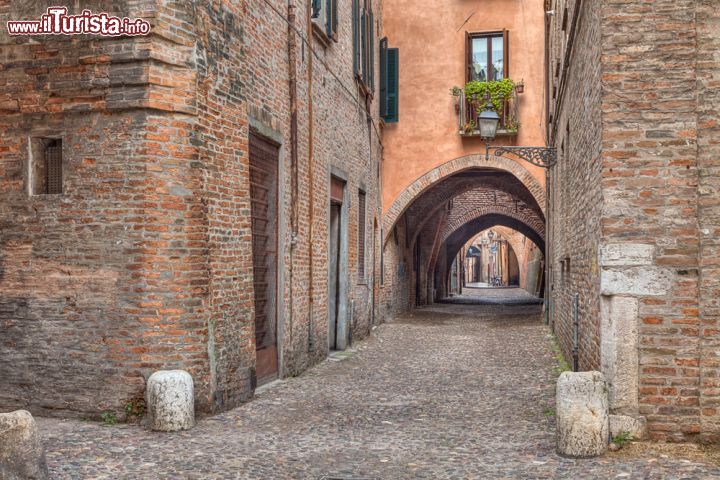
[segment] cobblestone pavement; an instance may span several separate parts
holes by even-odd
[[[521,288],[513,287],[490,288],[481,283],[471,283],[463,288],[463,294],[444,299],[443,303],[482,305],[530,305],[543,303],[543,300],[536,297]]]
[[[53,478],[72,479],[102,478],[191,479],[240,478],[354,478],[404,479],[409,478],[536,478],[603,479],[618,478],[661,479],[720,478],[720,468],[698,461],[644,453],[633,456],[615,454],[592,460],[560,459],[554,452],[553,386],[555,377],[551,343],[537,306],[510,306],[437,305],[378,328],[368,340],[357,344],[349,354],[338,355],[299,377],[287,380],[257,395],[254,400],[228,413],[200,420],[193,431],[173,434],[154,433],[132,425],[103,426],[92,422],[38,419],[48,450],[48,461]]]

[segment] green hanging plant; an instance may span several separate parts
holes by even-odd
[[[488,95],[496,113],[502,111],[503,104],[505,100],[511,98],[512,94],[515,89],[515,84],[510,78],[497,81],[474,81],[468,82],[465,86],[465,94],[468,102],[473,103],[477,106],[482,106],[487,101]]]

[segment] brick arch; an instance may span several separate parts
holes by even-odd
[[[454,159],[431,170],[416,180],[399,195],[385,214],[383,221],[383,228],[385,232],[385,241],[389,237],[393,226],[410,205],[431,187],[440,181],[463,171],[475,168],[485,168],[508,172],[517,178],[528,190],[543,213],[545,206],[545,189],[532,175],[529,171],[517,162],[509,158],[500,156],[491,156],[487,160],[484,154],[473,154]]]
[[[530,239],[541,251],[545,251],[545,238],[512,212],[501,213],[499,212],[489,212],[485,214],[471,219],[453,230],[444,241],[446,245],[446,252],[448,260],[448,264],[452,263],[452,259],[456,256],[462,247],[474,236],[482,231],[497,225],[508,227],[521,233]]]
[[[517,220],[525,225],[536,233],[538,237],[545,241],[545,224],[539,217],[526,210],[517,210],[506,205],[482,205],[480,206],[472,206],[458,210],[454,210],[450,216],[440,236],[440,244],[444,243],[452,234],[465,225],[481,217],[492,215],[500,215]]]

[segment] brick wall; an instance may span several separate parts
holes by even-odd
[[[698,96],[697,129],[698,155],[698,219],[700,230],[700,366],[701,388],[700,397],[701,417],[700,422],[703,439],[715,442],[720,441],[720,359],[717,354],[720,350],[720,192],[720,125],[716,115],[720,107],[720,62],[716,54],[720,48],[720,15],[716,2],[705,0],[695,2],[697,54],[696,60]]]
[[[551,322],[566,358],[571,362],[573,345],[573,295],[579,295],[579,363],[582,370],[600,369],[599,312],[599,283],[597,259],[602,201],[599,159],[601,137],[600,92],[600,14],[597,2],[587,2],[583,4],[580,27],[577,33],[575,52],[571,60],[572,67],[567,70],[565,78],[566,91],[562,95],[560,80],[563,76],[565,51],[575,2],[555,2],[556,15],[551,18],[549,44],[551,55],[549,62],[554,87],[550,93],[553,104],[563,95],[561,110],[553,112],[552,120],[556,128],[554,143],[558,150],[559,163],[550,171],[550,208],[548,217],[549,253],[549,282]],[[563,20],[566,15],[566,31],[562,30]],[[564,4],[569,4],[568,13],[564,13]]]
[[[353,77],[350,0],[340,2],[339,42],[324,46],[317,38],[311,40],[318,56],[313,64],[313,161],[310,167],[309,50],[296,38],[298,85],[298,197],[292,197],[288,50],[287,1],[212,4],[119,2],[118,13],[152,21],[152,35],[138,38],[45,37],[38,41],[0,36],[2,63],[0,70],[0,191],[0,323],[4,332],[0,345],[0,407],[28,408],[37,413],[94,414],[104,410],[121,410],[125,403],[142,395],[146,376],[161,368],[185,368],[193,375],[199,412],[226,410],[250,397],[255,386],[255,347],[248,163],[248,138],[250,127],[280,143],[280,242],[279,307],[281,375],[297,374],[327,354],[327,257],[330,169],[346,175],[349,206],[349,304],[354,308],[351,328],[355,339],[367,333],[373,321],[372,296],[380,259],[371,249],[379,242],[378,167],[381,146],[374,126],[367,121],[361,96]],[[29,137],[63,138],[65,189],[61,196],[29,196],[27,191]],[[357,279],[357,191],[366,190],[366,279]],[[0,20],[37,17],[40,13],[14,2],[0,9]],[[296,28],[304,34],[307,2],[298,2]],[[293,203],[299,209],[297,232],[290,225]],[[368,104],[377,126],[378,98]],[[82,5],[95,11],[108,11],[105,3]],[[336,73],[344,88],[328,72]]]
[[[581,293],[581,369],[602,368],[610,382],[611,408],[615,413],[646,417],[651,438],[665,440],[717,439],[717,327],[717,278],[715,233],[718,222],[716,201],[717,149],[710,139],[718,127],[708,114],[717,107],[717,62],[708,54],[718,46],[718,18],[706,1],[659,1],[653,2],[584,2],[570,65],[564,80],[567,85],[563,102],[553,113],[558,120],[553,142],[564,154],[552,177],[553,203],[550,218],[551,255],[553,263],[553,319],[566,355],[570,352],[571,318],[562,285]],[[551,29],[551,69],[562,63],[564,35],[556,18]],[[564,283],[558,277],[559,262],[570,257],[571,268]],[[552,83],[562,93],[563,76]]]

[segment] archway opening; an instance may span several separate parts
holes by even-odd
[[[383,303],[384,313],[391,317],[417,307],[434,303],[460,293],[468,282],[467,269],[480,269],[478,262],[470,259],[471,266],[464,264],[471,246],[467,243],[490,229],[507,229],[508,238],[516,235],[541,254],[545,247],[545,217],[537,199],[537,192],[531,191],[522,180],[511,172],[487,167],[473,167],[430,182],[413,200],[408,202],[399,216],[393,210],[383,223],[391,228],[383,234],[383,280],[384,286]],[[506,242],[502,247],[501,284],[520,288],[526,285],[525,247]],[[541,295],[542,291],[533,287],[527,290],[533,295]],[[397,218],[390,224],[388,218]],[[479,270],[473,274],[478,278]]]

